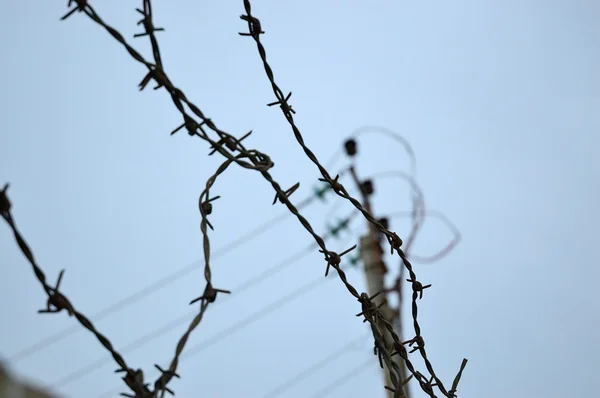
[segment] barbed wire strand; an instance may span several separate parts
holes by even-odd
[[[323,218],[327,223],[327,220],[330,220],[342,209],[342,205],[341,207],[338,200],[337,202],[334,197],[334,202],[330,205]],[[350,166],[348,166],[341,169],[340,168],[340,172],[347,173],[349,173],[350,169]]]
[[[289,304],[299,298],[317,289],[334,278],[328,277],[325,278],[317,277],[306,283],[284,296],[260,308],[251,314],[243,318],[235,323],[215,334],[211,337],[187,349],[180,357],[181,361],[188,359],[241,330],[247,327],[277,310]],[[96,397],[99,398],[105,398],[119,391],[114,389]],[[345,267],[348,269],[352,269],[352,267]]]
[[[425,363],[427,369],[432,378],[428,383],[420,381],[420,385],[423,391],[432,397],[436,395],[431,388],[435,385],[444,396],[451,397],[455,395],[454,391],[447,391],[441,379],[437,376],[431,363],[428,358],[418,319],[418,311],[417,300],[422,294],[424,287],[418,280],[410,262],[401,248],[402,242],[398,235],[390,231],[378,222],[369,212],[364,209],[358,200],[350,196],[341,184],[330,176],[328,172],[320,163],[316,156],[305,143],[302,135],[294,120],[293,116],[296,112],[288,102],[291,96],[291,91],[286,96],[275,81],[273,71],[267,60],[266,51],[260,40],[260,35],[264,33],[260,21],[251,14],[251,1],[243,0],[245,12],[240,18],[248,23],[249,33],[241,33],[241,35],[251,37],[255,42],[267,76],[277,100],[267,105],[271,106],[278,105],[291,128],[297,141],[306,155],[317,167],[321,173],[324,180],[330,183],[334,192],[350,201],[365,217],[370,222],[382,233],[386,235],[393,251],[395,250],[402,260],[410,276],[409,282],[413,284],[413,293],[412,306],[413,324],[418,350]],[[393,385],[394,398],[397,398],[404,395],[402,391],[399,368],[395,375],[391,376]],[[385,325],[391,334],[395,344],[401,344],[400,340],[393,329],[392,325],[388,321],[389,326]],[[391,360],[386,350],[383,355],[386,362]],[[354,295],[353,288],[347,285],[348,290]],[[378,328],[371,322],[374,331]],[[355,296],[362,302],[357,292]],[[362,304],[369,306],[366,300]],[[383,341],[374,336],[376,341]],[[383,318],[379,313],[377,318]],[[367,320],[373,317],[365,316]],[[412,376],[419,377],[414,372]]]
[[[252,277],[233,289],[236,294],[225,298],[221,303],[233,300],[252,288],[291,267],[307,256],[313,253],[317,243],[312,243],[262,271],[258,274]],[[170,321],[131,342],[120,349],[119,352],[124,353],[128,353],[144,346],[153,340],[188,322],[190,317],[195,315],[197,311],[190,311],[184,315]],[[108,358],[102,357],[84,366],[80,367],[52,384],[51,389],[60,389],[82,378],[108,363]],[[358,214],[355,209],[342,221],[351,224]],[[327,232],[322,236],[327,240],[333,236],[332,232]]]
[[[141,390],[144,386],[137,382],[134,370],[129,368],[125,360],[114,348],[110,340],[97,330],[90,320],[85,315],[78,311],[74,307],[64,294],[59,291],[64,273],[64,269],[60,272],[55,287],[50,286],[46,281],[46,276],[35,260],[33,253],[19,231],[17,227],[11,212],[11,203],[8,197],[7,192],[10,184],[6,184],[0,193],[0,213],[11,229],[21,251],[31,265],[35,275],[42,287],[48,297],[47,301],[46,308],[38,311],[40,313],[58,313],[63,311],[67,312],[69,316],[74,316],[82,326],[92,333],[111,355],[122,371],[132,378],[132,388]]]
[[[177,376],[177,370],[179,359],[188,340],[192,332],[200,323],[209,304],[214,302],[218,293],[230,293],[230,291],[212,288],[212,276],[210,264],[210,241],[207,228],[214,229],[208,220],[208,216],[212,213],[212,202],[220,197],[218,196],[210,198],[210,189],[216,181],[233,163],[247,157],[247,154],[241,153],[233,158],[225,160],[219,167],[215,173],[207,180],[205,188],[200,195],[199,200],[199,208],[201,215],[201,231],[203,238],[203,249],[205,261],[204,272],[206,283],[205,291],[202,296],[191,301],[190,304],[201,300],[201,308],[197,316],[193,319],[188,328],[179,341],[175,350],[175,354],[167,371],[162,373],[161,377],[155,382],[155,392],[160,390],[162,398],[167,391],[173,393],[166,386],[172,378]],[[275,196],[275,201],[278,199],[283,202],[294,190],[281,193]]]

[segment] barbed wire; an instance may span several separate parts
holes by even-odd
[[[38,310],[38,313],[58,313],[63,311],[67,312],[69,316],[74,316],[82,326],[91,332],[112,356],[114,360],[120,367],[119,371],[127,373],[124,379],[128,380],[132,390],[143,391],[147,389],[139,377],[137,372],[128,367],[123,357],[114,349],[110,340],[97,330],[90,320],[84,315],[75,309],[75,308],[68,299],[59,289],[64,273],[64,269],[60,272],[55,286],[53,287],[46,282],[46,275],[38,265],[31,250],[19,231],[17,227],[11,212],[11,203],[8,197],[7,192],[9,185],[7,182],[0,193],[0,213],[11,229],[21,251],[31,265],[35,275],[42,287],[48,297],[45,309]]]
[[[317,277],[290,292],[286,295],[258,309],[249,315],[217,333],[211,337],[187,349],[181,356],[182,361],[194,356],[218,342],[226,338],[240,330],[254,323],[295,300],[312,292],[326,283],[334,279],[331,277]],[[115,390],[111,390],[97,397],[98,398],[104,398],[115,392]],[[344,267],[349,270],[355,268],[353,264]]]
[[[412,287],[412,313],[415,338],[402,342],[395,332],[391,323],[385,319],[373,301],[375,296],[370,297],[365,293],[359,293],[349,281],[341,265],[341,258],[357,246],[339,253],[328,250],[323,239],[313,229],[310,223],[288,199],[293,190],[283,190],[278,182],[268,172],[274,165],[269,156],[254,149],[247,150],[242,142],[251,132],[239,139],[220,129],[171,82],[163,68],[155,33],[163,28],[154,28],[150,0],[143,0],[143,9],[137,9],[144,16],[140,23],[144,28],[144,33],[135,36],[149,36],[155,63],[148,62],[126,42],[122,35],[103,21],[86,0],[75,0],[75,7],[61,19],[66,19],[76,11],[83,12],[123,45],[133,58],[146,66],[148,72],[139,85],[143,90],[151,80],[157,83],[155,89],[163,88],[169,92],[174,104],[183,117],[183,124],[176,128],[171,135],[185,128],[190,136],[197,136],[211,144],[212,153],[218,152],[227,159],[207,182],[206,188],[199,200],[205,262],[204,272],[206,283],[203,295],[191,302],[201,301],[200,310],[178,343],[175,355],[167,371],[161,371],[161,375],[156,381],[152,392],[144,382],[142,372],[129,369],[107,340],[90,325],[90,329],[110,352],[122,368],[118,370],[126,373],[124,380],[137,397],[164,396],[169,390],[166,386],[172,378],[179,376],[175,373],[179,358],[190,334],[199,324],[209,304],[215,301],[218,293],[230,293],[226,290],[213,288],[210,270],[210,246],[207,230],[211,226],[207,217],[212,211],[212,201],[219,197],[210,198],[208,194],[210,188],[218,176],[233,162],[246,169],[257,170],[276,192],[276,196],[300,222],[318,244],[326,262],[325,277],[333,267],[347,290],[360,302],[362,310],[358,315],[370,324],[374,339],[375,348],[381,364],[385,362],[390,372],[392,387],[387,387],[394,392],[394,398],[404,396],[402,389],[404,381],[399,378],[400,368],[390,359],[394,355],[400,355],[411,373],[417,380],[422,390],[431,397],[435,397],[432,387],[436,387],[444,396],[453,397],[457,394],[455,387],[448,391],[436,374],[427,356],[418,319],[417,299],[421,297],[426,286],[418,281],[412,266],[401,247],[404,243],[397,234],[387,229],[366,210],[357,199],[353,198],[339,181],[339,175],[333,179],[307,145],[293,118],[294,111],[288,101],[292,93],[285,95],[275,82],[271,68],[266,59],[266,52],[259,38],[263,33],[259,20],[252,15],[250,1],[244,0],[245,15],[240,18],[248,23],[249,33],[239,33],[254,39],[277,101],[267,105],[278,105],[292,129],[295,137],[307,156],[318,168],[322,176],[321,180],[328,183],[336,194],[350,201],[357,210],[387,238],[393,252],[398,254],[409,274]],[[54,291],[47,285],[39,267],[30,261],[49,297],[63,309],[68,308],[64,302],[68,302],[65,297],[58,293],[58,286]],[[431,378],[427,378],[415,370],[404,345],[416,346],[411,352],[418,351],[423,359]],[[393,347],[386,347],[378,323],[387,329],[394,341]],[[457,384],[466,363],[466,358],[455,380]],[[210,138],[207,129],[217,134],[218,139]],[[22,241],[11,223],[20,247]],[[187,112],[186,108],[202,121],[197,121]]]
[[[418,319],[418,312],[417,299],[422,296],[424,285],[418,281],[412,265],[401,248],[403,242],[397,234],[387,229],[366,210],[357,199],[351,197],[341,183],[330,176],[328,172],[320,163],[317,157],[305,143],[302,135],[294,120],[293,116],[296,112],[288,102],[292,93],[285,94],[275,81],[273,71],[267,60],[266,50],[261,42],[260,37],[264,33],[260,20],[251,14],[251,1],[243,0],[245,12],[240,18],[247,22],[249,33],[240,33],[240,35],[251,37],[255,43],[276,100],[266,105],[273,106],[278,105],[282,113],[290,126],[297,141],[306,155],[319,170],[324,180],[330,184],[335,193],[351,202],[363,215],[370,222],[382,233],[387,236],[390,246],[400,257],[411,278],[407,280],[412,284],[413,292],[412,304],[413,326],[415,334],[414,341],[421,356],[431,377],[431,381],[426,382],[419,379],[417,374],[412,370],[413,375],[417,378],[422,390],[434,398],[433,386],[437,387],[444,396],[451,397],[455,396],[455,390],[448,391],[441,380],[437,376],[431,363],[428,358]],[[376,344],[382,342],[377,335],[374,317],[381,318],[390,325],[385,325],[394,340],[397,352],[402,356],[410,370],[409,361],[402,353],[403,344],[391,326],[376,309],[371,309],[369,314],[362,312],[366,320],[370,322],[373,328]],[[342,274],[338,272],[342,280],[352,295],[358,299],[364,307],[372,308],[371,298],[366,295],[359,295],[352,286],[348,284]],[[391,389],[394,393],[394,398],[403,396],[399,371],[390,376],[394,385]],[[383,359],[389,363],[391,357],[385,346],[381,346]],[[465,358],[462,363],[467,363]],[[387,369],[391,369],[390,364]]]
[[[239,296],[244,292],[286,270],[314,251],[316,245],[314,242],[310,244],[264,270],[240,285],[232,289],[237,294],[226,297],[231,300]],[[144,346],[154,339],[163,335],[169,332],[174,328],[188,322],[190,317],[196,314],[196,311],[192,311],[186,314],[168,322],[144,335],[123,347],[119,351],[123,353],[127,353]],[[87,375],[107,363],[107,357],[102,357],[84,366],[79,368],[58,380],[50,387],[53,389],[59,389]],[[340,225],[349,226],[359,213],[355,210],[338,223]],[[336,235],[330,230],[323,234],[324,239],[328,240]],[[230,300],[222,300],[221,303]]]

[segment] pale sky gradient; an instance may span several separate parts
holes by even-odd
[[[380,124],[401,134],[413,145],[427,206],[445,213],[460,229],[464,240],[448,257],[434,265],[415,266],[420,281],[433,284],[420,303],[420,319],[430,358],[440,375],[449,385],[463,357],[470,359],[459,390],[459,398],[542,397],[549,398],[594,396],[600,367],[600,304],[597,244],[600,159],[600,3],[593,0],[535,1],[531,0],[434,2],[306,0],[301,2],[255,1],[252,8],[267,34],[262,38],[279,85],[288,91],[306,142],[325,163],[357,127]],[[78,309],[90,315],[202,257],[197,197],[222,158],[208,156],[208,144],[185,134],[168,135],[181,121],[166,92],[136,89],[145,72],[112,37],[82,14],[59,23],[67,1],[1,1],[0,8],[1,133],[0,184],[9,181],[15,219],[51,281],[66,267],[62,288]],[[215,285],[235,292],[211,308],[189,343],[191,355],[180,364],[181,379],[171,383],[178,397],[259,397],[364,333],[365,326],[354,315],[361,309],[339,281],[333,279],[216,343],[212,339],[253,313],[321,277],[326,263],[315,249],[286,270],[237,295],[241,284],[311,243],[310,237],[291,216],[270,231],[212,262]],[[222,128],[237,136],[254,130],[246,145],[269,154],[276,164],[272,174],[286,187],[301,182],[296,201],[310,195],[319,175],[301,151],[280,111],[264,104],[275,101],[252,40],[236,33],[245,30],[242,1],[154,0],[155,25],[167,28],[159,37],[166,70],[176,85]],[[0,227],[0,317],[0,354],[4,359],[76,322],[64,315],[37,315],[45,296],[6,226]],[[10,366],[19,375],[48,386],[67,398],[95,397],[110,390],[125,391],[109,357],[92,335],[82,330]],[[217,249],[285,209],[271,205],[273,192],[258,173],[233,167],[216,183],[211,246]],[[204,286],[199,262],[195,272],[96,323],[118,349],[192,310],[186,303],[200,294]],[[409,160],[400,147],[373,134],[360,139],[359,173],[364,176],[381,171],[408,170]],[[369,358],[371,342],[367,339],[281,397],[309,397]],[[141,1],[91,1],[100,15],[149,57],[148,41],[134,38]],[[155,380],[154,362],[166,367],[185,322],[124,357],[132,367],[143,367],[149,380]],[[366,367],[327,397],[384,397],[375,357]],[[375,210],[378,216],[409,209],[407,185],[387,179],[376,182]],[[414,252],[432,254],[445,244],[450,233],[435,219],[425,225]],[[335,203],[342,217],[351,207],[330,196],[326,204],[316,202],[303,211],[319,232],[325,229],[323,217]],[[350,247],[366,226],[361,220],[331,248]],[[65,384],[59,380],[99,359],[103,364],[84,377]],[[395,220],[391,226],[404,238],[409,230],[406,220]],[[349,271],[350,281],[360,290],[365,289],[361,272]],[[199,352],[191,347],[212,343]]]

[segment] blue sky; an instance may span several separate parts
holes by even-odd
[[[600,59],[600,5],[592,0],[557,1],[357,2],[307,0],[302,2],[255,2],[253,9],[267,34],[262,38],[278,82],[291,96],[297,122],[308,144],[325,163],[361,125],[382,125],[410,140],[418,161],[418,180],[426,196],[426,205],[447,215],[461,229],[462,243],[447,257],[436,264],[415,266],[420,280],[433,285],[420,303],[420,319],[430,358],[440,376],[450,384],[463,356],[469,359],[458,394],[463,398],[591,396],[600,364],[600,346],[596,341],[600,319],[596,241],[599,199]],[[81,14],[61,23],[65,1],[12,2],[0,5],[3,88],[0,93],[1,182],[9,181],[15,219],[51,280],[65,267],[62,288],[79,310],[90,315],[202,258],[197,197],[221,160],[201,141],[184,135],[168,136],[181,121],[164,90],[138,92],[137,85],[146,72],[108,34]],[[259,397],[355,339],[355,347],[281,396],[309,397],[370,359],[364,325],[354,317],[360,306],[334,277],[319,286],[325,266],[316,248],[291,265],[286,259],[310,245],[310,237],[291,216],[275,228],[213,260],[213,279],[218,287],[234,290],[231,296],[211,308],[190,342],[190,354],[180,365],[181,380],[172,382],[178,396]],[[272,173],[285,187],[301,181],[296,199],[310,196],[319,176],[315,167],[306,159],[279,110],[264,105],[275,100],[252,41],[236,33],[245,30],[242,2],[153,1],[156,25],[167,28],[159,37],[165,67],[173,82],[222,128],[237,136],[254,130],[246,145],[271,155],[276,165]],[[90,334],[82,330],[10,365],[17,374],[52,388],[63,397],[93,397],[122,388],[113,363]],[[1,318],[0,355],[7,358],[74,323],[69,317],[37,315],[46,298],[6,226],[0,229]],[[285,210],[282,205],[271,206],[273,192],[257,173],[233,167],[217,183],[211,242],[215,250]],[[119,349],[193,310],[186,304],[205,288],[199,262],[195,271],[96,323]],[[387,170],[408,170],[409,160],[402,148],[375,134],[359,139],[358,171],[363,177]],[[132,366],[143,367],[150,381],[155,378],[154,362],[166,366],[186,323],[180,323],[141,348],[123,354]],[[93,2],[96,11],[148,57],[149,43],[136,38],[139,1]],[[373,358],[328,397],[381,396],[381,375]],[[375,213],[382,215],[410,209],[407,184],[387,179],[376,182]],[[417,254],[431,254],[446,244],[450,234],[438,220],[427,221],[414,249]],[[329,196],[327,203],[309,205],[303,213],[322,232],[333,205],[341,216],[350,211],[348,204]],[[225,337],[232,326],[304,286],[316,288]],[[236,295],[236,288],[282,260],[290,267]],[[365,226],[361,219],[331,247],[340,250],[352,245]],[[64,383],[66,376],[100,359],[101,366],[79,379]],[[404,237],[410,231],[406,220],[395,219],[391,227]],[[365,285],[360,271],[349,271],[350,280],[359,289]],[[332,171],[345,165],[342,157]]]

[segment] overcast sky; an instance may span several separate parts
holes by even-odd
[[[252,11],[262,22],[268,59],[283,90],[291,92],[297,121],[306,141],[324,163],[338,153],[344,140],[363,125],[385,126],[410,141],[418,161],[417,174],[428,208],[442,212],[460,228],[463,239],[451,254],[433,265],[415,265],[420,281],[433,284],[420,303],[420,321],[430,358],[441,378],[450,385],[463,357],[470,359],[458,392],[461,398],[593,396],[600,367],[597,227],[599,219],[600,39],[600,3],[592,0],[550,1],[521,0],[432,2],[307,0],[302,2],[256,1]],[[164,90],[137,91],[145,72],[113,38],[81,13],[62,23],[66,0],[0,3],[1,136],[0,183],[9,182],[14,217],[51,281],[66,268],[62,289],[77,308],[90,316],[180,270],[179,278],[95,322],[119,350],[156,331],[155,338],[136,348],[121,350],[131,367],[143,367],[150,382],[157,376],[153,363],[166,367],[194,309],[186,304],[202,292],[200,216],[197,207],[198,195],[223,158],[207,156],[208,144],[183,134],[168,135],[182,121]],[[234,293],[211,307],[191,340],[172,387],[179,397],[261,397],[329,355],[351,344],[345,353],[288,390],[280,397],[382,397],[381,376],[363,323],[354,316],[361,308],[337,278],[323,278],[325,263],[298,222],[288,216],[270,230],[213,258],[213,282]],[[269,154],[275,163],[273,174],[285,187],[301,182],[295,201],[311,196],[320,174],[302,152],[280,110],[264,105],[275,100],[252,40],[236,33],[245,30],[242,1],[154,0],[155,24],[167,28],[159,37],[166,71],[177,86],[223,129],[237,136],[253,130],[245,145]],[[110,357],[90,333],[76,327],[74,334],[8,362],[15,372],[66,397],[115,397],[124,389]],[[72,326],[75,320],[64,315],[37,315],[46,299],[6,225],[0,228],[0,317],[0,356],[9,360],[33,345]],[[212,190],[223,197],[213,205],[211,245],[216,251],[285,210],[281,204],[271,206],[273,191],[258,173],[232,166]],[[410,161],[402,147],[379,135],[360,136],[357,169],[362,177],[389,170],[409,171]],[[91,1],[98,13],[149,58],[147,39],[133,39],[142,1]],[[379,216],[410,209],[409,188],[400,179],[375,179],[374,213]],[[453,235],[438,219],[426,222],[413,253],[427,256],[441,249]],[[334,205],[340,218],[351,211],[350,205],[329,195],[326,202],[315,201],[302,211],[321,233]],[[360,218],[330,246],[337,251],[350,247],[367,228]],[[395,218],[390,225],[404,238],[409,231],[408,219]],[[351,269],[349,279],[361,292],[365,287],[362,273]],[[245,285],[273,266],[279,270],[249,287]],[[342,155],[330,170],[333,174],[348,163]],[[345,376],[345,381],[330,391],[328,385]],[[394,273],[399,265],[394,257],[387,262]],[[425,396],[412,384],[413,397]]]

